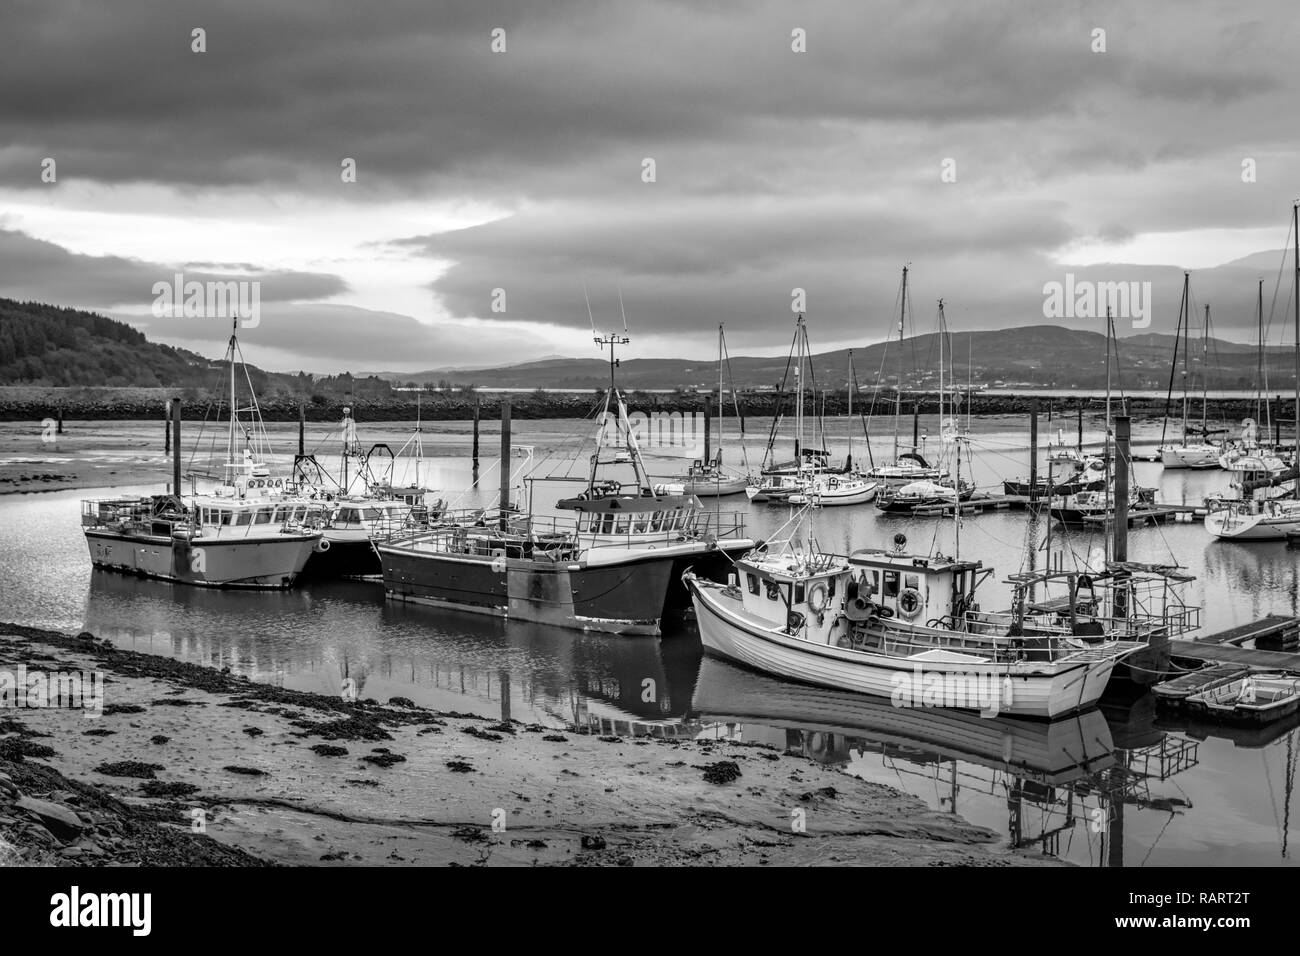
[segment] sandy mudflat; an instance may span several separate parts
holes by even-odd
[[[22,709],[0,711],[0,832],[13,859],[86,863],[533,865],[822,864],[1032,865],[1055,862],[998,848],[996,835],[950,814],[934,813],[913,797],[824,768],[806,758],[759,746],[710,741],[606,738],[370,701],[353,702],[259,684],[210,668],[112,648],[103,642],[0,624],[0,668],[99,669],[106,673],[104,715],[94,719],[74,710]],[[191,833],[198,809],[205,832]]]

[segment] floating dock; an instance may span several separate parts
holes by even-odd
[[[1174,522],[1189,523],[1203,520],[1207,511],[1204,506],[1182,505],[1157,505],[1139,508],[1130,508],[1128,514],[1128,526],[1133,527]],[[1113,516],[1099,514],[1085,517],[1081,520],[1086,524],[1099,525],[1113,521]]]
[[[1256,621],[1241,625],[1194,640],[1170,640],[1167,645],[1172,658],[1190,662],[1236,665],[1277,670],[1300,672],[1300,654],[1288,649],[1300,647],[1300,620],[1290,615],[1270,615]],[[1243,648],[1239,645],[1254,640],[1256,648]]]

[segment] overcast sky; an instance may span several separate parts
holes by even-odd
[[[241,335],[248,360],[268,368],[367,371],[501,364],[557,354],[595,356],[583,285],[600,329],[621,328],[620,288],[633,340],[627,356],[712,356],[720,321],[733,354],[785,352],[790,338],[792,289],[803,289],[815,349],[876,342],[893,332],[900,267],[910,262],[915,330],[933,331],[938,296],[954,331],[1043,323],[1044,283],[1066,279],[1152,282],[1151,331],[1173,331],[1185,267],[1198,308],[1209,302],[1219,335],[1253,340],[1255,283],[1263,277],[1273,341],[1289,340],[1289,271],[1274,298],[1300,175],[1298,19],[1292,3],[812,2],[565,2],[236,2],[3,0],[0,24],[0,295],[94,309],[130,321],[153,338],[219,356],[226,332],[219,319],[153,317],[154,282],[227,276],[261,281],[262,322]],[[343,182],[343,160],[356,160],[356,182]],[[56,182],[41,180],[45,159],[55,160]],[[205,31],[206,52],[193,52],[195,28]],[[1097,319],[1061,319],[1101,331]]]

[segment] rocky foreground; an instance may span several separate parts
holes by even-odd
[[[0,863],[45,865],[460,865],[879,864],[995,865],[1051,863],[1043,857],[1006,852],[992,832],[930,810],[913,797],[824,768],[804,757],[766,747],[720,741],[606,737],[414,707],[407,700],[353,701],[255,683],[225,671],[118,649],[87,634],[75,636],[0,624],[0,675],[13,671],[100,670],[105,676],[102,716],[73,709],[0,709]]]

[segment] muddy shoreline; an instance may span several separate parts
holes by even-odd
[[[95,718],[77,709],[0,708],[0,863],[39,865],[835,865],[1056,865],[1050,857],[1004,849],[993,832],[928,808],[916,798],[820,766],[802,755],[730,741],[607,737],[412,706],[405,700],[351,700],[256,683],[225,670],[115,648],[107,641],[0,623],[0,670],[100,671],[104,676],[103,712]]]

